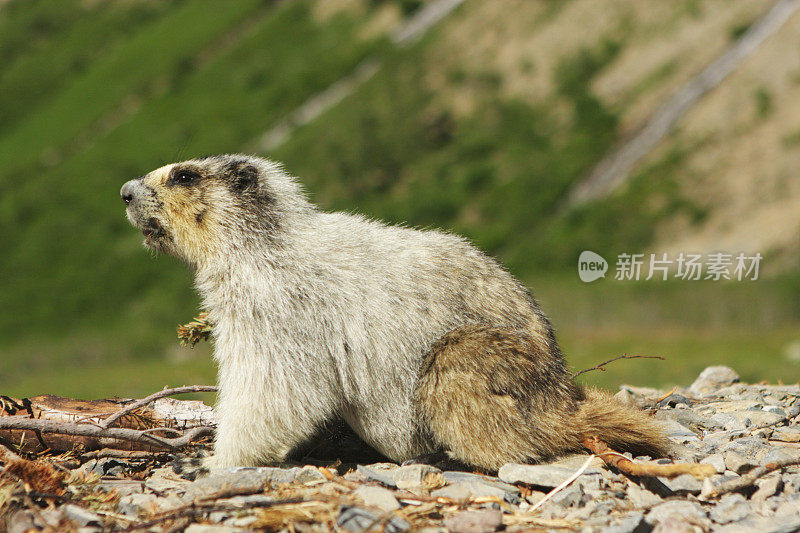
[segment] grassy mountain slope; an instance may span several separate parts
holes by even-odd
[[[148,255],[124,217],[117,190],[124,181],[167,162],[203,154],[243,150],[291,110],[344,75],[369,54],[381,58],[380,71],[344,101],[299,131],[271,154],[303,179],[314,200],[325,208],[355,210],[390,221],[454,229],[501,258],[533,287],[553,316],[573,365],[580,369],[624,351],[658,351],[676,358],[656,379],[664,384],[713,362],[737,359],[750,380],[781,375],[782,366],[752,363],[780,351],[795,339],[798,285],[791,279],[760,283],[757,288],[704,284],[689,303],[686,285],[582,285],[573,274],[578,252],[590,248],[607,256],[661,246],[678,227],[682,235],[701,234],[723,204],[708,202],[685,177],[706,173],[711,187],[727,180],[710,165],[685,172],[705,151],[689,124],[725,124],[725,106],[709,112],[717,120],[693,119],[642,166],[622,193],[572,212],[561,210],[565,193],[615,143],[631,131],[669,94],[716,55],[768,7],[768,1],[649,2],[622,0],[602,5],[590,0],[563,2],[495,2],[469,0],[416,45],[397,51],[384,38],[394,21],[418,7],[418,2],[365,1],[105,2],[15,1],[0,8],[0,101],[0,263],[0,389],[13,394],[48,392],[140,393],[168,382],[210,380],[214,370],[206,357],[192,359],[174,345],[173,324],[191,317],[198,306],[185,268],[172,259]],[[790,105],[790,94],[769,86],[769,98],[744,91],[749,105]],[[613,383],[630,371],[651,373],[649,363],[594,378]],[[788,129],[776,158],[794,148]],[[775,57],[753,57],[755,73]],[[716,135],[718,158],[727,152],[723,136]],[[778,120],[780,113],[767,112],[759,121]],[[747,143],[745,123],[736,142]],[[708,102],[730,87],[727,80]],[[785,35],[781,51],[792,45]]]

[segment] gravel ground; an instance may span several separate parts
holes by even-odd
[[[48,497],[35,478],[48,472],[5,474],[0,478],[0,510],[10,533],[32,530],[71,531],[105,531],[112,530],[218,532],[261,530],[274,531],[458,531],[462,532],[552,530],[607,531],[617,533],[708,531],[743,532],[790,532],[800,530],[800,466],[787,466],[752,480],[741,489],[716,496],[715,491],[725,482],[740,478],[758,466],[800,458],[800,385],[742,384],[731,368],[710,366],[689,387],[666,391],[622,385],[617,397],[653,411],[655,417],[663,421],[671,438],[683,446],[683,459],[710,465],[718,472],[703,481],[686,474],[673,478],[632,478],[607,467],[599,458],[581,454],[543,465],[507,464],[494,476],[421,465],[381,463],[363,465],[339,464],[227,469],[191,481],[179,477],[168,464],[174,457],[164,454],[141,458],[103,458],[86,461],[64,460],[53,476],[66,476],[66,489],[61,497]],[[542,503],[542,499],[583,467],[581,474]]]

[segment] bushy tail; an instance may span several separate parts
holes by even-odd
[[[584,390],[585,399],[578,411],[576,424],[581,442],[586,438],[596,436],[616,451],[633,453],[635,455],[647,455],[653,457],[664,457],[669,455],[672,446],[662,428],[660,423],[635,407],[626,405],[609,394],[587,386]]]

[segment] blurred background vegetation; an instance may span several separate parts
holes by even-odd
[[[141,395],[166,385],[214,382],[209,345],[191,349],[177,346],[174,327],[199,311],[189,274],[180,262],[148,253],[125,218],[118,192],[123,182],[169,162],[212,153],[247,151],[277,159],[303,180],[313,200],[326,209],[352,210],[393,222],[458,231],[501,260],[534,291],[553,320],[570,365],[578,371],[620,354],[662,355],[666,360],[626,360],[582,377],[607,386],[688,384],[705,365],[729,364],[748,380],[800,380],[800,43],[800,16],[796,15],[680,120],[670,135],[637,166],[624,188],[577,207],[566,206],[567,193],[619,142],[634,133],[665,100],[724,51],[773,5],[768,0],[632,0],[508,1],[467,0],[416,42],[400,47],[392,39],[394,29],[425,6],[416,0],[234,0],[216,3],[209,0],[7,0],[0,3],[0,393],[19,396],[49,393],[86,397]],[[613,281],[613,264],[617,253],[708,252],[762,252],[762,278],[750,282]],[[310,98],[352,73],[366,59],[378,70],[333,107],[265,148],[264,135]],[[585,285],[576,274],[577,255],[588,248],[612,263],[607,278]]]

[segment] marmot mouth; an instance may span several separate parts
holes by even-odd
[[[145,226],[141,228],[141,230],[145,238],[153,237],[157,238],[161,237],[165,235],[165,231],[155,218],[150,218]]]

